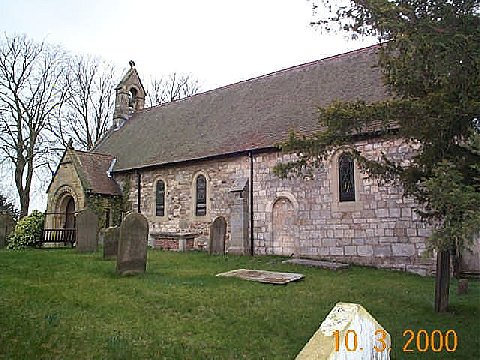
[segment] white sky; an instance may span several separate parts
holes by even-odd
[[[202,90],[207,90],[321,58],[372,44],[374,39],[351,41],[344,34],[334,35],[323,34],[309,25],[312,18],[312,3],[307,0],[244,0],[240,1],[218,0],[10,0],[0,0],[0,31],[10,35],[24,33],[38,41],[45,40],[50,43],[61,45],[73,53],[97,55],[117,65],[120,69],[128,67],[128,60],[133,59],[136,63],[136,67],[145,82],[151,77],[159,78],[175,71],[191,74],[198,79]],[[32,208],[45,209],[46,196],[34,196]]]

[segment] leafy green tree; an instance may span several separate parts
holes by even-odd
[[[293,133],[281,147],[284,151],[297,153],[299,160],[279,165],[274,170],[281,176],[300,172],[326,158],[334,148],[352,143],[352,136],[371,129],[385,138],[398,137],[418,149],[409,162],[396,162],[384,155],[379,159],[368,159],[352,147],[350,151],[366,172],[385,181],[397,181],[403,186],[406,195],[413,196],[424,211],[420,211],[423,220],[438,224],[436,230],[430,240],[430,247],[441,252],[468,245],[480,229],[478,198],[480,171],[480,152],[471,143],[477,142],[480,129],[480,8],[479,0],[369,0],[349,1],[341,3],[325,0],[322,6],[329,14],[314,23],[326,31],[348,31],[352,36],[375,35],[379,40],[379,65],[383,72],[385,85],[391,96],[386,100],[374,103],[357,102],[335,102],[320,110],[319,120],[326,130],[308,137],[301,137]],[[320,12],[319,4],[314,1],[314,7]]]
[[[10,237],[8,243],[7,248],[16,250],[25,248],[29,246],[33,246],[37,244],[38,240],[41,238],[44,227],[45,215],[40,212],[35,210],[29,215],[24,217],[18,221],[16,225],[13,233]]]
[[[479,179],[478,175],[475,179],[465,179],[465,176],[453,162],[447,160],[443,160],[434,167],[432,176],[424,181],[425,196],[428,200],[424,209],[419,210],[423,217],[428,219],[436,225],[428,245],[430,249],[453,249],[456,254],[454,266],[454,275],[459,276],[459,260],[461,256],[461,250],[468,246],[473,236],[477,235],[480,228],[480,213],[479,209],[480,199]],[[480,154],[480,135],[474,135],[466,146],[473,152]],[[472,165],[474,172],[480,170],[480,163]]]

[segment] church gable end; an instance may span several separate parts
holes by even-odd
[[[48,197],[46,224],[46,228],[63,228],[68,224],[72,225],[74,221],[68,221],[68,214],[71,216],[88,206],[97,212],[101,220],[102,225],[109,225],[113,216],[119,218],[118,209],[114,212],[112,208],[118,208],[117,202],[121,201],[121,192],[117,183],[107,173],[114,159],[108,155],[89,153],[67,148],[60,162],[47,191]]]
[[[46,214],[45,227],[49,229],[63,227],[66,220],[62,218],[62,214],[66,213],[67,205],[74,208],[74,212],[85,207],[86,201],[84,188],[82,182],[75,165],[75,154],[73,149],[68,148],[64,153],[50,184],[47,190],[47,194],[48,198]],[[70,200],[73,201],[73,205],[68,203]]]

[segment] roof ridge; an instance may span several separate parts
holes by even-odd
[[[195,97],[209,94],[216,91],[221,90],[232,87],[237,85],[262,79],[266,78],[293,70],[317,64],[321,62],[325,62],[335,60],[344,57],[350,56],[356,53],[361,53],[375,48],[379,48],[381,44],[372,45],[329,56],[319,59],[291,66],[261,75],[221,86],[216,88],[207,90],[203,92],[198,93],[179,99],[142,109],[141,111],[148,111],[173,104],[183,101],[186,101]],[[131,116],[134,117],[135,113]]]
[[[360,99],[370,103],[390,97],[383,83],[381,69],[377,66],[379,53],[383,46],[382,43],[293,66],[254,78],[207,91],[178,101],[137,111],[118,131],[112,132],[94,151],[114,155],[117,159],[115,171],[140,168],[190,159],[202,159],[217,155],[235,153],[252,149],[270,148],[284,140],[292,129],[306,133],[319,130],[317,109],[336,100],[353,101]],[[91,163],[96,157],[88,157]],[[106,162],[107,157],[103,157],[101,162]]]
[[[77,152],[84,154],[94,155],[98,155],[106,157],[111,157],[113,156],[108,154],[97,152],[91,151],[87,151],[83,150],[73,149],[76,153]]]

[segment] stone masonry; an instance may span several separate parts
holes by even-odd
[[[426,248],[425,239],[431,234],[431,230],[421,221],[415,212],[413,200],[402,196],[402,188],[391,184],[383,185],[368,177],[355,168],[357,201],[350,203],[340,203],[334,194],[339,191],[335,186],[338,182],[335,155],[309,178],[278,179],[271,171],[276,162],[288,160],[290,156],[277,153],[257,156],[255,160],[254,209],[256,244],[256,253],[271,254],[275,221],[272,217],[274,204],[280,198],[285,198],[293,204],[295,217],[293,227],[294,240],[299,250],[297,256],[344,261],[360,264],[399,269],[428,275],[432,269],[432,259],[424,259],[422,255]],[[357,143],[356,148],[371,158],[379,158],[382,151],[392,159],[406,161],[412,150],[400,140],[376,141],[371,140]]]
[[[280,161],[288,161],[293,156],[273,151],[254,154],[253,208],[254,214],[254,248],[256,254],[278,254],[278,248],[273,246],[274,237],[289,241],[289,249],[295,256],[343,261],[366,265],[398,269],[428,275],[432,268],[432,260],[421,257],[425,248],[425,240],[431,232],[415,213],[413,200],[404,197],[399,186],[383,185],[363,174],[355,167],[356,202],[340,203],[336,195],[338,191],[337,161],[340,150],[309,178],[279,178],[273,174],[273,166]],[[199,238],[208,238],[210,224],[216,216],[224,216],[227,221],[226,247],[228,252],[231,236],[231,219],[234,195],[230,192],[235,183],[249,177],[249,157],[239,155],[220,159],[199,161],[158,168],[141,172],[141,211],[148,219],[151,234],[166,232],[196,232]],[[378,158],[382,151],[393,159],[407,161],[412,150],[400,140],[365,140],[354,145],[363,153],[372,158]],[[207,217],[194,216],[195,178],[200,173],[206,176],[208,185]],[[155,216],[155,182],[160,178],[166,183],[166,215],[162,217]],[[116,174],[116,180],[124,186],[129,181],[129,200],[133,210],[137,209],[137,179],[135,173]],[[279,199],[288,204],[293,218],[287,216],[292,223],[286,231],[273,216],[279,216],[281,209],[273,211]]]
[[[73,151],[67,150],[65,156],[59,166],[57,172],[50,185],[48,193],[47,212],[45,227],[48,228],[57,228],[62,227],[64,219],[60,213],[64,210],[61,207],[62,199],[72,196],[75,202],[76,211],[80,210],[86,207],[86,199],[82,185],[73,163],[74,159]]]
[[[163,167],[141,173],[141,212],[148,218],[150,230],[150,247],[156,234],[168,232],[177,233],[187,233],[194,232],[198,234],[199,239],[209,238],[209,227],[212,221],[218,216],[224,216],[227,222],[226,244],[230,242],[230,219],[231,211],[234,201],[234,196],[230,191],[237,180],[248,177],[249,167],[249,160],[247,156],[239,156],[207,161],[199,161],[192,164]],[[195,182],[196,176],[201,173],[207,177],[207,216],[194,216],[194,210]],[[128,181],[130,191],[128,200],[132,205],[132,210],[136,211],[138,206],[137,187],[137,176],[134,172],[130,174],[119,174],[114,177],[124,187]],[[158,179],[164,180],[166,187],[165,216],[161,217],[155,215],[155,184]]]

